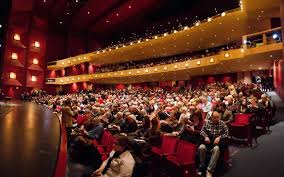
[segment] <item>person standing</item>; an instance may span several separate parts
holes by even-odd
[[[71,101],[72,100],[68,99],[66,101],[65,99],[64,106],[62,108],[62,122],[65,126],[67,135],[67,146],[69,147],[71,139],[72,128],[73,124],[73,116],[75,115],[71,108]]]

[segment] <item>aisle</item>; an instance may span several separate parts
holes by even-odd
[[[283,177],[284,175],[284,114],[284,102],[280,100],[280,98],[273,92],[268,94],[271,95],[273,100],[277,106],[277,110],[276,119],[279,121],[271,127],[272,132],[268,135],[264,135],[258,138],[259,145],[253,150],[249,148],[241,149],[233,156],[232,162],[232,166],[229,170],[224,176],[225,177]]]

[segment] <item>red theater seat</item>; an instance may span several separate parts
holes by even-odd
[[[164,135],[162,141],[162,143],[161,148],[157,147],[152,147],[152,151],[153,153],[158,155],[161,156],[169,154],[172,154],[176,152],[176,149],[178,140],[176,136],[172,136]]]
[[[185,141],[184,140],[180,140],[178,141],[177,150],[176,152],[177,153],[166,156],[166,158],[170,164],[174,165],[177,169],[178,172],[181,173],[182,176],[195,177],[196,175],[195,159],[196,155],[196,145]]]
[[[250,114],[235,114],[235,117],[234,122],[231,123],[229,127],[230,129],[230,136],[233,137],[240,139],[247,139],[247,141],[248,145],[252,147],[252,132],[251,119],[252,115]]]

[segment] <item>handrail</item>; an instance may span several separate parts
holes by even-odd
[[[58,115],[59,114],[53,113],[57,116],[59,123],[60,121],[60,143],[58,151],[57,160],[57,161],[53,177],[64,177],[66,176],[67,166],[67,135],[66,130],[64,125],[60,119]]]
[[[277,27],[275,28],[274,28],[262,31],[258,32],[252,34],[244,35],[244,37],[249,37],[256,36],[262,34],[263,34],[274,31],[283,29],[281,27]]]

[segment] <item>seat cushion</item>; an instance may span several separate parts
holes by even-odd
[[[166,159],[176,165],[180,165],[180,163],[179,159],[175,158],[177,157],[173,155],[170,155],[166,157]]]
[[[156,147],[152,147],[151,151],[154,153],[158,155],[162,155],[162,152],[160,148]]]

